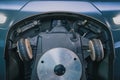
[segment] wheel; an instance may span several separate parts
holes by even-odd
[[[90,40],[89,43],[89,48],[91,52],[90,51],[90,56],[93,62],[94,61],[101,61],[104,57],[104,53],[103,46],[101,40],[97,39],[92,39],[94,40]]]
[[[17,43],[17,47],[19,56],[22,61],[30,61],[33,57],[32,53],[32,49],[30,45],[30,43],[28,39],[20,39]]]

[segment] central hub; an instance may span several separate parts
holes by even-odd
[[[66,70],[65,67],[61,64],[57,65],[56,65],[54,69],[54,73],[59,76],[65,75],[64,74]]]

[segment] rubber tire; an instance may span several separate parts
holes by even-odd
[[[91,51],[90,56],[93,61],[101,61],[104,57],[104,52],[102,42],[98,39],[94,39],[90,41],[89,42],[89,48]]]
[[[19,56],[22,61],[29,61],[33,58],[28,55],[28,51],[26,47],[25,40],[26,39],[19,39],[21,40],[17,41],[17,47]],[[28,44],[30,45],[30,43]],[[30,47],[31,47],[32,46],[30,46]]]

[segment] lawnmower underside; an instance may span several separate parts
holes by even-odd
[[[113,47],[111,34],[109,30],[105,25],[98,21],[90,17],[78,14],[73,13],[59,12],[47,13],[33,16],[25,19],[17,23],[11,27],[8,33],[7,38],[5,51],[6,65],[6,70],[7,75],[6,76],[7,80],[111,80],[112,78],[112,73],[113,51]]]

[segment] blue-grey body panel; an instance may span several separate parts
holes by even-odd
[[[118,14],[120,13],[120,2],[108,2],[94,1],[94,2],[79,0],[75,1],[69,0],[71,1],[49,1],[43,1],[45,0],[39,1],[31,1],[27,0],[23,1],[19,1],[15,0],[17,1],[0,1],[0,13],[5,15],[6,17],[7,15],[7,20],[4,24],[0,24],[0,70],[1,68],[0,75],[0,80],[4,80],[5,78],[5,65],[4,54],[5,42],[6,36],[8,31],[11,26],[19,21],[28,17],[31,16],[38,14],[49,12],[61,12],[59,11],[66,12],[72,12],[89,16],[94,18],[98,20],[107,25],[111,29],[113,33],[114,41],[115,43],[119,41],[120,41],[120,37],[116,37],[116,35],[120,34],[120,25],[115,25],[113,22],[112,18]],[[120,50],[120,48],[117,47],[117,50]]]
[[[114,80],[120,80],[120,68],[119,70],[120,64],[119,65],[120,60],[120,53],[119,55],[120,51],[120,25],[116,25],[113,21],[113,17],[115,17],[119,15],[120,15],[120,1],[116,2],[110,1],[112,2],[93,2],[94,5],[101,11],[102,15],[104,18],[107,24],[111,29],[113,36],[115,50],[115,54],[114,67]]]
[[[26,6],[23,7],[25,8],[22,8],[17,17],[15,21],[15,23],[21,20],[30,16],[31,16],[42,13],[51,12],[72,12],[81,14],[93,17],[99,20],[104,23],[105,23],[104,21],[104,17],[103,19],[101,12],[94,7],[95,6],[90,3],[91,2],[82,1],[33,1],[29,2]]]
[[[5,80],[5,75],[6,75],[5,71],[6,67],[5,66],[4,51],[6,38],[7,33],[9,28],[13,23],[16,17],[19,12],[19,10],[29,1],[25,0],[27,1],[0,1],[0,14],[4,14],[7,18],[6,22],[4,24],[0,24],[0,80]]]

